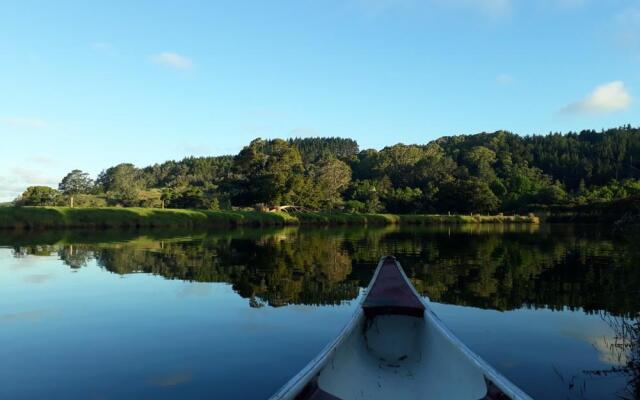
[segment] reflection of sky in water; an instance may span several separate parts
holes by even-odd
[[[163,376],[155,377],[149,380],[149,383],[153,386],[165,387],[170,386],[174,386],[187,383],[192,379],[191,373],[185,372],[181,372]]]
[[[327,306],[291,305],[276,308],[264,305],[265,300],[240,297],[229,283],[192,282],[141,273],[118,275],[98,266],[91,258],[85,267],[74,270],[63,264],[58,255],[14,257],[10,249],[0,247],[0,343],[0,359],[10,361],[0,363],[0,374],[9,384],[0,386],[0,398],[69,397],[136,398],[199,398],[214,391],[221,398],[265,398],[298,370],[338,333],[357,305],[357,299]],[[604,369],[625,362],[612,356],[608,346],[614,333],[598,314],[590,315],[580,311],[523,308],[505,312],[433,302],[432,308],[467,345],[536,398],[572,397],[565,384],[574,376],[584,378],[581,371]],[[589,381],[589,398],[606,398],[625,383],[614,379]],[[158,251],[158,243],[148,239],[141,247]]]
[[[600,353],[600,360],[605,363],[615,366],[623,366],[627,364],[628,360],[628,354],[624,349],[629,343],[629,341],[617,339],[612,336],[603,336],[601,337],[594,337],[590,338],[593,345]]]
[[[19,322],[23,321],[34,322],[40,321],[55,314],[52,310],[33,310],[31,311],[26,311],[14,313],[9,313],[0,315],[0,322]]]

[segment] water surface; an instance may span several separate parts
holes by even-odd
[[[628,343],[618,338],[621,325],[640,312],[640,245],[636,237],[609,234],[606,229],[592,226],[480,226],[415,228],[235,230],[200,232],[148,232],[132,231],[21,233],[0,233],[0,398],[191,399],[209,398],[266,399],[321,350],[334,337],[351,316],[380,256],[394,253],[420,292],[429,298],[431,307],[464,342],[534,398],[629,398],[633,376],[620,370],[627,362]]]

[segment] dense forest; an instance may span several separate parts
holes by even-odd
[[[640,128],[626,126],[599,132],[588,130],[577,133],[522,136],[505,131],[443,137],[425,144],[397,144],[378,150],[371,149],[361,150],[355,140],[340,138],[254,139],[235,156],[189,157],[179,161],[171,161],[140,168],[126,162],[106,169],[94,179],[80,170],[71,171],[61,182],[57,189],[40,186],[29,187],[15,202],[19,205],[135,206],[218,209],[243,208],[290,208],[296,210],[341,210],[351,212],[428,213],[469,213],[516,212],[555,206],[586,205],[640,195]]]

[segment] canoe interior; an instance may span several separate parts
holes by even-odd
[[[486,386],[482,372],[466,361],[453,345],[436,332],[425,319],[399,315],[377,316],[371,324],[363,317],[358,327],[336,351],[327,365],[318,376],[318,386],[324,391],[340,399],[482,399],[486,394]]]
[[[381,260],[360,308],[336,340],[271,399],[319,400],[384,399],[451,399],[478,400],[531,399],[491,368],[459,341],[426,306],[406,277],[394,258],[388,257]]]

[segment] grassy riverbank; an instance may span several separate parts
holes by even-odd
[[[298,223],[296,219],[284,213],[266,213],[239,211],[219,211],[137,208],[79,208],[57,207],[2,207],[0,211],[0,228],[35,229],[68,228],[152,228],[156,227],[175,228],[243,226],[279,226]]]
[[[438,224],[495,223],[539,223],[539,219],[533,215],[526,216],[436,215],[351,214],[347,213],[312,213],[308,212],[292,214],[268,212],[242,211],[219,211],[137,208],[78,208],[56,207],[0,207],[0,228],[7,229],[104,228],[185,228],[208,227],[261,226],[308,225],[351,225],[355,226],[405,224],[417,225]]]
[[[452,224],[467,224],[490,223],[498,224],[505,223],[532,223],[536,224],[540,222],[539,218],[532,214],[526,216],[514,215],[516,216],[494,215],[435,215],[413,214],[400,215],[394,214],[362,214],[340,213],[297,213],[292,215],[298,219],[300,224],[307,225],[390,225],[394,224],[415,225]]]

